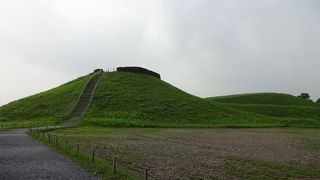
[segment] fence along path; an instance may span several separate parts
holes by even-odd
[[[68,119],[65,121],[64,121],[63,125],[68,125],[68,126],[72,125],[76,125],[86,112],[90,104],[94,93],[96,88],[98,85],[104,73],[105,72],[96,72],[94,76],[92,78],[87,84],[85,88],[83,90],[72,112]]]
[[[93,148],[94,149],[88,149],[83,147],[79,144],[75,144],[66,138],[55,135],[50,134],[50,131],[60,128],[58,127],[43,127],[39,128],[30,128],[28,129],[28,133],[33,134],[33,135],[38,137],[42,137],[42,140],[52,143],[63,145],[72,149],[76,154],[78,156],[80,152],[86,154],[90,157],[91,155],[91,160],[93,164],[97,158],[99,158],[103,160],[108,164],[112,166],[114,176],[117,172],[118,167],[119,168],[123,169],[123,168],[134,174],[138,177],[143,177],[144,180],[158,180],[162,179],[158,177],[154,174],[152,174],[148,168],[135,168],[130,166],[120,159],[116,157],[109,156],[104,153],[102,153]]]

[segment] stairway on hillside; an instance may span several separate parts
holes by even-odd
[[[94,93],[96,88],[99,83],[101,78],[104,73],[102,72],[97,72],[88,83],[84,89],[83,90],[74,109],[71,114],[67,120],[62,123],[65,125],[73,125],[77,124],[84,115],[86,112],[90,104]]]

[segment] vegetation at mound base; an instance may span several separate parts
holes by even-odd
[[[51,124],[56,121],[60,121],[67,117],[71,112],[82,90],[90,79],[91,75],[86,76],[82,77],[45,92],[41,93],[16,101],[10,103],[1,107],[0,110],[0,124],[26,122],[30,123]]]
[[[241,94],[226,96],[222,96],[209,98],[207,99],[222,103],[226,103],[247,104],[261,104],[278,105],[282,105],[303,106],[316,106],[320,107],[317,104],[307,100],[293,96],[288,94],[274,93],[252,93],[250,94]]]

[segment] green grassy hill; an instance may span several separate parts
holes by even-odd
[[[294,117],[283,118],[279,116],[271,117],[259,112],[251,111],[227,104],[219,103],[212,100],[203,99],[186,93],[159,79],[151,76],[133,73],[123,72],[113,72],[104,76],[96,90],[91,106],[82,123],[84,125],[130,127],[130,126],[149,127],[262,127],[307,125],[314,126],[320,125],[319,120],[302,119]]]
[[[214,102],[218,102],[227,106],[237,109],[249,112],[255,113],[272,117],[280,117],[284,118],[285,117],[303,119],[320,119],[320,107],[318,104],[290,95],[286,94],[272,93],[257,93],[253,94],[242,94],[236,95],[207,98],[210,101]]]
[[[208,122],[224,118],[231,118],[246,117],[243,113],[229,108],[225,108],[213,102],[208,102],[198,97],[186,93],[159,79],[151,76],[141,74],[125,72],[114,72],[104,76],[97,88],[88,112],[85,117],[85,123],[93,123],[107,126],[111,125],[115,126],[130,125],[138,124],[142,125],[173,124],[207,124]]]
[[[319,118],[320,120],[320,109],[319,107],[307,106],[294,106],[274,105],[253,104],[228,104],[228,107],[231,107],[249,112],[251,112],[265,115],[273,117],[284,117],[303,118]]]
[[[69,115],[73,108],[83,88],[91,78],[91,74],[77,79],[45,92],[41,93],[15,101],[1,107],[0,108],[0,123],[3,124],[15,122],[17,123],[21,122],[32,123],[48,124],[52,124],[65,118]]]
[[[299,126],[306,127],[320,127],[320,108],[313,103],[289,95],[269,93],[259,94],[251,94],[221,97],[204,99],[189,94],[157,78],[148,75],[126,72],[115,72],[105,74],[102,78],[95,92],[89,108],[85,116],[81,121],[81,125],[86,126],[86,125],[103,127],[107,126],[118,127],[295,127]],[[57,123],[66,118],[71,112],[82,90],[93,75],[87,75],[48,91],[16,101],[0,107],[0,124],[15,122],[21,122],[49,124]]]
[[[224,103],[248,104],[259,104],[278,105],[282,105],[303,106],[317,106],[317,104],[310,101],[305,100],[301,98],[297,98],[297,97],[287,94],[275,93],[253,93],[249,94],[240,94],[227,96],[223,96],[208,98],[209,99],[217,102]]]

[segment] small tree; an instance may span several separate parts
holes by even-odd
[[[302,98],[304,99],[307,100],[311,97],[310,96],[308,93],[300,93],[302,94],[297,97]]]
[[[320,98],[315,102],[318,103],[320,104]]]

